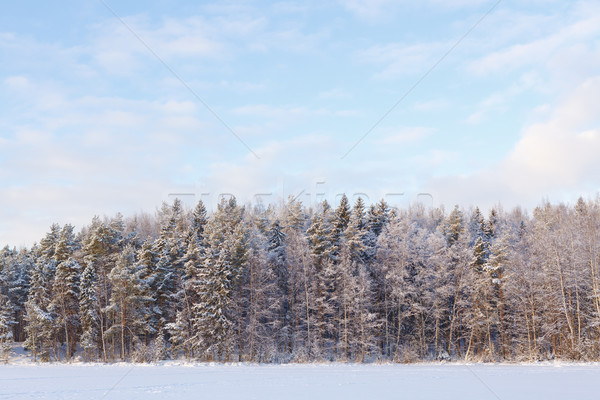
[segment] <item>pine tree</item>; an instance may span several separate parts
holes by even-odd
[[[149,302],[153,299],[149,296],[149,288],[141,277],[141,270],[136,268],[135,257],[135,251],[129,244],[119,256],[114,267],[110,272],[109,277],[112,287],[110,302],[106,310],[114,324],[105,333],[107,337],[117,338],[120,345],[120,357],[123,361],[131,350],[131,343],[141,335],[145,333],[145,316],[148,311]]]
[[[469,336],[469,327],[464,323],[465,319],[464,312],[473,308],[472,286],[468,283],[473,281],[473,271],[471,267],[473,260],[473,252],[469,245],[469,238],[466,230],[462,211],[456,206],[444,223],[444,231],[448,247],[450,282],[452,289],[449,301],[451,305],[449,319],[447,349],[447,353],[452,357],[460,357],[465,350],[466,337]]]
[[[332,326],[334,309],[338,306],[335,302],[334,295],[337,276],[335,265],[337,249],[334,236],[334,231],[331,220],[331,210],[328,203],[324,201],[319,209],[313,216],[310,227],[307,231],[307,236],[310,247],[315,268],[315,280],[313,284],[316,297],[317,314],[313,326],[318,339],[312,343],[314,355],[323,354],[333,345],[329,341],[333,336],[334,327]]]
[[[101,346],[104,360],[108,360],[110,350],[109,345],[106,341],[106,331],[110,329],[111,322],[106,313],[107,308],[110,302],[111,292],[111,284],[109,279],[109,275],[114,266],[118,255],[122,248],[122,225],[118,217],[111,225],[100,221],[99,217],[94,217],[86,235],[83,240],[83,245],[82,249],[83,257],[86,266],[93,266],[98,277],[97,294],[99,302],[99,309],[100,313],[99,317]]]
[[[368,254],[368,242],[367,238],[368,234],[367,224],[365,218],[365,210],[364,203],[359,196],[352,210],[349,220],[349,222],[344,232],[344,237],[349,249],[352,261],[365,263],[373,257]]]
[[[462,213],[457,205],[449,215],[445,224],[445,235],[449,246],[454,245],[458,241],[460,237],[463,232],[463,218]]]
[[[8,360],[11,350],[11,346],[14,338],[13,335],[13,326],[17,323],[13,317],[14,312],[13,307],[10,303],[9,298],[0,292],[0,360]]]
[[[158,308],[160,312],[158,331],[162,330],[166,325],[175,321],[177,309],[176,305],[177,299],[177,294],[181,285],[181,280],[184,273],[184,269],[185,243],[183,239],[185,224],[183,219],[181,202],[176,198],[170,210],[170,216],[163,226],[160,236],[154,244],[153,250],[157,257],[155,268],[154,276],[152,280],[153,285],[152,290],[155,295]]]
[[[50,232],[47,233],[45,237],[41,240],[38,248],[37,257],[41,259],[48,260],[54,258],[56,246],[58,242],[60,235],[61,229],[58,224],[52,224],[50,228]]]
[[[73,225],[67,224],[63,226],[58,239],[55,245],[53,259],[59,264],[64,261],[71,257],[77,246],[76,240],[73,231]]]
[[[476,208],[471,217],[469,227],[469,233],[471,237],[470,245],[473,247],[474,260],[472,265],[475,270],[480,271],[482,270],[489,256],[489,248],[490,244],[488,232],[488,227],[478,207]]]
[[[244,221],[248,228],[247,235],[248,239],[244,243],[246,258],[242,272],[241,297],[237,302],[239,309],[238,328],[241,332],[239,349],[243,349],[243,359],[261,362],[266,359],[271,360],[276,359],[278,350],[278,341],[282,339],[281,328],[286,321],[281,319],[282,306],[281,304],[285,296],[280,285],[277,264],[268,262],[268,241],[261,230],[262,220],[261,212],[257,210]]]
[[[473,278],[472,289],[472,309],[465,310],[464,316],[470,331],[465,356],[468,360],[473,355],[483,358],[490,358],[494,350],[492,327],[495,323],[494,314],[494,308],[492,304],[492,286],[487,269],[487,265],[490,254],[490,240],[488,226],[477,207],[471,216],[468,228],[468,232],[473,254],[470,266]]]
[[[199,333],[197,342],[195,347],[208,359],[228,358],[233,350],[231,345],[237,341],[233,330],[235,327],[235,311],[233,305],[234,297],[238,286],[245,260],[244,232],[240,225],[242,217],[242,210],[237,205],[235,198],[227,200],[223,199],[206,227],[206,256],[200,277],[198,302],[194,305],[194,329]]]
[[[17,341],[23,341],[25,338],[25,323],[24,318],[25,314],[25,310],[24,306],[29,293],[30,271],[33,267],[33,260],[29,252],[25,248],[19,252],[11,250],[7,247],[0,252],[0,293],[5,293],[8,298],[12,313],[12,317],[15,322],[13,325],[13,338]]]
[[[161,311],[157,304],[157,294],[155,290],[157,283],[156,265],[158,261],[158,256],[155,251],[156,250],[151,240],[146,240],[138,252],[136,266],[136,270],[143,285],[149,288],[148,298],[150,304],[147,311],[144,316],[144,324],[146,333],[141,335],[144,339],[146,345],[148,345],[151,337],[155,337],[158,333],[160,324],[161,315]]]
[[[198,298],[201,270],[203,266],[206,252],[205,229],[208,221],[206,207],[200,199],[191,215],[190,223],[185,243],[186,249],[180,261],[183,269],[181,273],[178,291],[175,295],[177,306],[175,321],[168,323],[166,329],[170,336],[170,341],[173,345],[173,352],[182,350],[187,358],[194,358],[195,345],[198,341],[197,333],[193,328],[194,318],[193,306],[199,302]]]
[[[384,332],[380,336],[385,336],[384,354],[390,355],[399,360],[403,357],[411,358],[409,354],[403,354],[403,352],[409,353],[415,339],[415,319],[418,312],[417,283],[416,277],[421,267],[419,263],[417,245],[413,242],[417,237],[418,228],[411,215],[404,212],[391,221],[379,237],[378,243],[377,260],[381,272],[376,275],[379,282],[384,281],[379,286],[383,288],[383,294],[380,294],[380,305],[379,312],[384,322]]]
[[[510,248],[509,236],[505,234],[496,239],[492,244],[490,250],[490,256],[485,266],[485,269],[489,277],[491,289],[491,298],[490,302],[491,310],[491,322],[494,326],[494,330],[498,332],[497,342],[499,342],[500,351],[502,356],[506,356],[504,328],[504,315],[505,311],[504,300],[504,280],[503,276],[507,265]]]
[[[171,242],[168,237],[161,236],[154,244],[152,250],[157,256],[156,263],[154,267],[152,282],[152,291],[156,299],[157,323],[156,330],[159,331],[174,319],[175,307],[174,303],[177,283],[176,270],[174,263],[178,261],[172,256]]]
[[[284,352],[291,347],[292,334],[293,330],[292,323],[290,291],[290,274],[287,256],[286,234],[283,232],[278,219],[272,224],[270,229],[267,234],[267,261],[269,269],[274,273],[277,285],[276,293],[280,296],[279,300],[280,308],[277,312],[275,326],[278,333],[278,342],[281,347],[279,350]]]
[[[25,347],[31,350],[33,354],[34,361],[36,361],[39,353],[42,361],[49,361],[51,356],[51,351],[55,351],[56,358],[59,355],[55,348],[55,342],[56,318],[48,309],[52,296],[52,289],[56,266],[54,260],[49,260],[45,262],[36,263],[31,274],[31,285],[29,295],[25,307],[26,314],[25,319],[27,325],[25,329],[27,334],[27,339],[25,343]]]
[[[391,216],[391,211],[389,206],[383,198],[378,203],[371,206],[368,213],[369,225],[370,230],[376,235],[374,236],[379,236],[387,224],[390,220]]]
[[[293,323],[290,347],[290,355],[297,361],[313,360],[317,340],[315,326],[317,306],[316,292],[314,288],[316,277],[316,271],[307,237],[302,233],[296,230],[289,230],[286,234],[286,257],[290,276],[289,281],[290,293],[289,297],[290,313]]]
[[[284,230],[287,234],[291,231],[301,231],[303,228],[306,220],[306,216],[302,206],[301,202],[290,196],[287,203],[283,208],[283,224]]]
[[[333,218],[333,243],[335,247],[334,250],[335,257],[338,258],[339,254],[339,248],[341,244],[340,242],[344,239],[343,236],[350,222],[351,216],[350,206],[348,199],[344,193],[341,198],[340,203],[335,210]]]
[[[204,230],[207,223],[207,212],[204,204],[201,199],[196,206],[193,212],[189,231],[192,238],[196,241],[198,246],[203,247],[204,243]]]
[[[193,327],[194,316],[193,311],[194,305],[198,303],[198,291],[200,287],[200,280],[202,265],[204,261],[204,249],[203,244],[204,240],[190,240],[183,260],[184,266],[184,273],[182,279],[181,289],[177,294],[178,308],[175,321],[167,324],[167,330],[170,335],[170,340],[173,344],[174,350],[183,350],[187,358],[192,358],[194,353],[194,343],[197,339]],[[191,232],[198,232],[192,223]]]
[[[81,338],[81,344],[88,359],[92,358],[92,354],[100,354],[101,350],[100,328],[99,305],[97,294],[97,290],[98,278],[94,266],[90,263],[85,268],[81,276],[79,294],[79,303],[81,326],[82,333]]]
[[[54,281],[52,292],[53,293],[52,300],[48,306],[48,310],[55,315],[55,323],[62,328],[59,336],[65,340],[66,344],[66,349],[65,353],[68,360],[73,356],[78,337],[76,336],[80,325],[79,318],[79,291],[80,265],[70,257],[69,259],[60,261],[56,268],[56,275]],[[60,259],[60,252],[56,251],[57,258]]]
[[[453,296],[455,289],[453,286],[452,275],[451,262],[446,239],[441,229],[437,229],[427,237],[428,264],[425,270],[429,272],[427,279],[430,283],[425,295],[425,302],[430,309],[430,317],[432,321],[431,331],[431,342],[433,349],[434,356],[438,359],[446,359],[450,357],[450,353],[446,350],[448,346],[447,337],[448,322],[451,318],[451,308]]]

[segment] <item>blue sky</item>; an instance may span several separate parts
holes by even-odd
[[[84,225],[95,215],[129,214],[143,210],[151,212],[173,192],[195,193],[186,201],[193,203],[201,198],[212,207],[222,193],[233,193],[242,201],[260,198],[271,203],[295,194],[307,205],[325,197],[334,203],[338,193],[365,194],[371,202],[383,197],[399,207],[418,200],[439,205],[521,206],[531,209],[542,200],[574,202],[578,196],[595,197],[600,187],[600,5],[597,1],[503,0],[487,15],[496,1],[472,0],[415,2],[378,0],[305,1],[301,2],[219,1],[78,1],[49,2],[26,1],[4,3],[0,20],[0,245],[30,245],[41,238],[52,222]],[[439,59],[485,15],[484,19],[438,64]],[[363,140],[357,143],[399,99],[403,99]],[[405,98],[406,93],[433,65],[437,65]]]

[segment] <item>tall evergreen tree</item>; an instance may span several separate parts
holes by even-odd
[[[114,339],[118,338],[120,359],[124,360],[131,351],[131,345],[146,331],[145,316],[148,311],[149,304],[152,299],[149,295],[149,288],[141,277],[141,270],[136,267],[135,251],[131,246],[127,246],[119,256],[109,276],[112,287],[110,303],[106,310],[113,323],[111,327],[105,334]]]
[[[56,324],[55,317],[48,309],[52,298],[52,289],[56,267],[54,259],[48,261],[36,263],[31,274],[31,285],[29,295],[25,305],[26,317],[25,315],[27,339],[25,343],[25,347],[31,350],[35,362],[39,353],[43,361],[49,361],[53,350],[57,359],[59,355],[55,346],[56,342],[55,337]]]
[[[280,295],[279,302],[280,308],[277,314],[275,323],[279,337],[278,342],[281,346],[280,351],[286,351],[291,345],[291,336],[293,331],[292,322],[290,291],[290,272],[287,257],[286,234],[283,232],[278,219],[272,225],[267,234],[267,261],[269,269],[273,271],[276,279],[277,287],[276,293]]]
[[[8,360],[11,351],[12,343],[14,339],[13,334],[13,326],[17,323],[14,319],[13,307],[10,303],[9,298],[0,292],[0,359],[4,360]]]
[[[323,201],[319,210],[314,213],[310,226],[307,231],[307,237],[312,254],[313,262],[315,266],[315,280],[312,287],[316,294],[315,298],[317,311],[313,326],[317,339],[312,343],[315,356],[327,351],[334,345],[330,342],[334,339],[333,313],[337,306],[335,296],[337,273],[335,263],[337,259],[338,247],[335,238],[335,233],[332,221],[331,209],[327,201]]]
[[[243,209],[239,208],[234,198],[227,200],[223,199],[206,227],[206,256],[200,277],[199,298],[194,307],[194,329],[199,333],[196,347],[207,359],[227,359],[232,355],[233,345],[237,342],[235,332],[235,319],[234,298],[236,294],[245,260],[244,231],[241,225]]]
[[[79,315],[79,290],[80,266],[74,259],[70,258],[69,259],[60,261],[56,268],[56,274],[53,285],[52,294],[52,299],[47,309],[55,315],[55,322],[61,330],[60,336],[66,343],[66,347],[65,352],[67,359],[71,358],[75,351],[76,344],[78,340],[77,335],[80,326]],[[57,252],[57,255],[61,253]]]
[[[81,345],[83,348],[87,359],[92,359],[94,354],[105,355],[105,349],[101,349],[102,343],[100,336],[100,328],[99,303],[97,295],[98,276],[94,267],[90,262],[84,269],[80,279],[79,298],[79,303],[81,326]]]

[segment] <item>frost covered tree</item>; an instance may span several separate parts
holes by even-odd
[[[122,220],[118,218],[112,222],[102,222],[99,217],[94,217],[91,224],[88,228],[87,233],[83,239],[82,250],[82,261],[86,266],[90,266],[94,268],[98,277],[97,292],[99,307],[100,337],[102,341],[102,346],[104,357],[108,356],[109,347],[106,341],[106,332],[110,327],[111,322],[105,311],[110,302],[111,292],[111,284],[109,278],[109,274],[114,267],[117,258],[122,248],[123,243],[122,238]]]
[[[31,285],[28,298],[24,305],[26,313],[25,320],[27,324],[26,328],[27,338],[25,342],[25,347],[31,350],[35,362],[39,353],[42,361],[49,361],[53,350],[57,359],[59,354],[55,346],[56,342],[55,338],[56,322],[55,316],[48,310],[52,297],[52,289],[56,266],[54,260],[46,260],[48,261],[36,263],[31,273]]]
[[[13,325],[13,338],[17,341],[21,341],[25,340],[25,310],[24,306],[29,294],[30,276],[30,272],[33,268],[34,261],[30,251],[23,249],[18,252],[5,247],[0,253],[0,293],[5,293],[8,298],[12,313],[12,317],[15,322]]]
[[[197,204],[192,213],[190,226],[189,231],[189,235],[192,239],[196,241],[198,246],[202,248],[204,244],[204,230],[206,225],[208,221],[207,216],[207,211],[204,204],[201,199]]]
[[[199,300],[199,294],[205,251],[203,238],[199,229],[192,224],[191,232],[193,239],[189,241],[186,253],[183,259],[184,269],[183,275],[181,279],[181,286],[179,291],[176,295],[178,306],[175,321],[168,324],[166,328],[170,335],[170,339],[174,346],[174,350],[182,350],[187,358],[194,358],[195,344],[198,340],[197,333],[194,329],[194,308]]]
[[[73,356],[78,339],[77,337],[80,325],[79,316],[79,291],[80,265],[72,258],[60,261],[56,267],[54,281],[52,291],[52,299],[47,309],[54,315],[54,323],[61,329],[57,336],[66,343],[65,354],[68,360]],[[57,255],[62,253],[57,252]]]
[[[58,240],[56,242],[53,256],[54,260],[58,263],[65,261],[72,256],[74,251],[76,250],[78,246],[74,233],[74,228],[71,224],[67,224],[62,227]]]
[[[274,290],[278,297],[277,303],[280,307],[275,314],[273,323],[277,338],[276,342],[279,344],[279,351],[287,352],[291,346],[293,328],[292,323],[292,317],[290,300],[290,271],[287,256],[287,236],[284,232],[280,224],[279,220],[275,220],[266,234],[266,260],[267,268],[273,273],[276,284]]]
[[[314,355],[320,355],[332,349],[335,329],[333,318],[337,304],[335,298],[337,271],[336,265],[338,249],[338,245],[333,223],[332,211],[327,201],[323,201],[319,208],[315,211],[306,234],[311,251],[314,265],[314,279],[311,290],[315,291],[316,311],[313,327],[316,337],[312,344]]]
[[[236,332],[236,321],[235,296],[239,289],[240,280],[246,261],[245,234],[244,229],[241,225],[243,209],[238,206],[234,198],[222,200],[205,229],[206,247],[206,256],[199,280],[198,302],[193,306],[194,320],[194,329],[199,333],[195,345],[201,355],[208,359],[228,359],[233,353],[238,342]]]
[[[9,298],[0,292],[0,359],[5,360],[9,358],[13,340],[14,340],[13,333],[13,326],[17,323],[14,319],[13,307],[10,303]]]
[[[37,246],[19,251],[6,247],[0,251],[0,293],[4,298],[4,318],[14,339],[23,341],[36,360],[59,360],[82,347],[85,358],[151,360],[169,356],[222,361],[392,360],[405,362],[436,359],[499,360],[599,360],[600,348],[600,198],[577,201],[574,205],[542,203],[530,215],[518,207],[507,213],[499,206],[485,212],[477,208],[428,208],[418,204],[404,209],[391,208],[383,201],[368,206],[360,197],[351,209],[347,197],[341,196],[334,210],[325,202],[308,207],[291,198],[279,205],[240,207],[234,199],[224,199],[213,214],[200,202],[188,212],[179,201],[161,206],[156,215],[97,217],[78,233],[71,225],[53,225]]]
[[[238,327],[241,343],[240,359],[259,361],[273,360],[277,359],[279,349],[277,341],[284,337],[278,335],[286,323],[285,316],[281,320],[281,313],[285,311],[281,303],[286,296],[281,285],[281,267],[275,259],[273,263],[268,262],[267,239],[261,229],[261,222],[256,213],[247,213],[246,220],[247,231],[245,235],[249,238],[242,243],[244,253],[241,288],[241,296],[237,299],[238,311]],[[272,239],[278,236],[271,229]]]
[[[86,359],[92,359],[95,354],[100,355],[106,360],[106,349],[102,348],[103,341],[100,338],[100,318],[99,314],[100,306],[97,295],[97,289],[98,279],[96,271],[93,264],[88,264],[83,271],[81,275],[79,290],[79,304],[81,327],[82,332],[80,341],[86,355]]]
[[[146,331],[145,318],[151,300],[149,287],[141,276],[142,271],[136,266],[135,251],[129,244],[120,254],[109,276],[112,288],[110,302],[105,311],[112,321],[112,325],[105,333],[106,337],[112,339],[113,347],[118,343],[120,359],[124,360],[130,353],[132,344]]]
[[[184,239],[184,235],[186,227],[184,220],[181,202],[176,198],[169,211],[169,217],[164,223],[160,236],[153,244],[153,251],[156,255],[156,263],[154,269],[154,275],[152,279],[152,288],[156,301],[156,306],[159,312],[158,321],[158,331],[162,330],[170,323],[174,322],[176,318],[177,306],[177,296],[180,286],[182,277],[184,273],[184,257],[186,249]],[[198,234],[201,232],[196,232],[193,234]]]
[[[154,289],[156,286],[155,280],[157,279],[156,266],[158,259],[153,242],[148,238],[138,251],[136,266],[135,268],[141,283],[149,288],[149,292],[147,295],[151,298],[149,306],[144,315],[145,334],[141,334],[140,339],[144,341],[145,345],[150,345],[150,339],[158,334],[161,316],[161,311],[156,302],[156,293]]]

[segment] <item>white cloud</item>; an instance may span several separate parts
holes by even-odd
[[[374,79],[392,79],[407,74],[423,73],[434,64],[434,62],[451,46],[448,43],[436,42],[408,44],[400,43],[391,43],[383,45],[375,45],[358,53],[358,57],[361,61],[376,64],[383,65],[383,69],[378,72],[374,75]]]
[[[401,127],[396,129],[388,128],[383,130],[384,132],[380,134],[381,136],[385,135],[382,139],[378,140],[378,144],[383,145],[406,144],[420,141],[434,132],[433,128],[423,127]]]
[[[377,20],[385,16],[390,9],[395,3],[391,0],[340,0],[341,5],[346,9],[354,14],[358,17],[367,20]]]
[[[489,113],[500,114],[506,112],[510,107],[511,102],[514,102],[516,97],[534,86],[539,84],[539,80],[532,76],[532,74],[525,74],[519,81],[514,83],[508,87],[491,94],[476,105],[476,111],[475,111],[467,117],[466,122],[470,124],[482,124]]]
[[[414,105],[414,110],[422,112],[426,112],[445,109],[450,105],[449,101],[445,99],[436,99],[428,101],[418,102]]]
[[[145,67],[147,60],[151,60],[150,65],[159,65],[159,61],[154,59],[154,55],[150,52],[146,46],[168,64],[175,60],[184,58],[188,61],[200,59],[211,59],[227,57],[230,53],[227,49],[222,39],[223,31],[227,29],[224,25],[221,31],[217,31],[216,27],[199,17],[192,17],[185,19],[166,19],[157,25],[148,21],[146,17],[138,15],[122,18],[135,35],[118,20],[110,19],[96,28],[92,42],[86,49],[106,72],[117,75],[130,75]]]
[[[141,209],[150,210],[180,181],[193,181],[200,173],[196,160],[231,144],[235,139],[226,134],[214,135],[223,130],[198,118],[197,104],[187,101],[154,101],[92,96],[67,96],[68,90],[31,80],[25,91],[35,90],[35,96],[27,96],[29,103],[27,109],[29,117],[25,125],[10,120],[3,122],[7,135],[0,142],[0,157],[3,195],[0,199],[0,244],[28,245],[42,237],[51,223],[74,223],[79,227],[88,223],[95,214],[132,213]],[[61,106],[49,108],[44,99],[50,98],[47,89],[62,99]]]
[[[437,191],[439,201],[448,204],[480,204],[484,206],[490,206],[500,200],[510,206],[520,205],[532,207],[545,197],[555,201],[569,200],[573,201],[579,196],[593,195],[600,191],[600,179],[597,173],[600,169],[600,131],[597,104],[600,104],[600,76],[587,80],[577,87],[559,104],[554,107],[547,120],[531,125],[525,129],[521,138],[504,160],[494,167],[464,176],[456,177],[449,176],[433,179],[430,184]]]
[[[248,105],[236,108],[232,112],[239,115],[245,115],[266,118],[268,118],[296,117],[313,113],[308,108],[301,106],[274,106],[263,104],[257,104],[255,105]]]
[[[347,99],[352,98],[352,96],[347,90],[340,88],[334,88],[332,89],[323,91],[319,93],[317,97],[321,98],[322,99]]]
[[[522,68],[535,66],[548,61],[557,55],[557,52],[568,52],[574,46],[587,41],[600,33],[600,16],[596,13],[580,16],[572,23],[553,31],[548,35],[536,39],[514,44],[513,42],[507,47],[495,51],[469,63],[468,70],[473,73],[480,75],[488,75],[492,73],[504,73]]]
[[[10,76],[4,80],[5,85],[6,85],[11,88],[21,90],[28,88],[30,85],[29,79],[27,77],[23,76]]]
[[[360,115],[360,111],[349,109],[340,109],[338,110],[326,108],[311,108],[304,106],[275,106],[264,104],[250,104],[233,109],[231,112],[235,115],[260,118],[270,121],[276,120],[280,122],[284,122],[289,123],[299,119],[300,117],[313,116],[337,116],[348,117]]]
[[[372,23],[379,22],[383,20],[390,21],[396,13],[400,11],[402,5],[405,8],[412,6],[435,7],[437,8],[452,9],[478,6],[489,2],[485,0],[454,0],[450,1],[438,0],[425,0],[418,3],[414,3],[410,1],[386,0],[338,0],[344,9],[352,13],[358,18]]]

